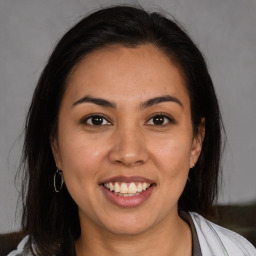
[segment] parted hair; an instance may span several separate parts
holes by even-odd
[[[201,154],[195,168],[190,169],[189,180],[178,202],[179,210],[192,211],[205,215],[217,196],[220,172],[220,163],[222,148],[223,128],[221,116],[214,88],[203,56],[199,50],[182,27],[172,18],[168,18],[156,12],[148,12],[139,7],[125,6],[112,6],[97,11],[84,18],[73,27],[60,39],[52,53],[38,81],[26,119],[24,147],[20,170],[23,174],[22,205],[23,209],[22,222],[23,233],[30,235],[28,244],[35,255],[62,255],[64,237],[70,232],[74,240],[80,236],[80,226],[77,206],[64,185],[60,193],[54,192],[53,179],[56,168],[50,141],[57,134],[59,108],[65,91],[68,77],[72,69],[88,54],[98,49],[113,45],[118,45],[126,47],[135,47],[146,44],[151,44],[162,51],[179,69],[184,79],[190,99],[191,109],[191,119],[195,136],[198,131],[198,127],[202,119],[205,118],[205,137],[203,142]]]

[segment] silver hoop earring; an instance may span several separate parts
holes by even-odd
[[[195,162],[192,167],[193,169],[195,166]]]
[[[62,171],[61,171],[57,169],[57,170],[54,175],[54,189],[56,193],[60,192],[62,188],[64,182],[63,178]]]

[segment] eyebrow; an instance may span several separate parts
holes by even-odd
[[[116,104],[114,103],[101,98],[94,98],[89,96],[85,96],[76,101],[72,104],[72,107],[78,105],[78,104],[87,103],[93,103],[97,105],[102,106],[113,108],[116,108]]]
[[[148,100],[144,102],[140,105],[141,110],[142,109],[153,106],[154,105],[165,102],[172,102],[176,103],[181,107],[183,108],[183,105],[179,99],[173,96],[167,95],[163,95],[165,96],[156,97]]]
[[[175,97],[169,95],[165,95],[163,96],[152,98],[140,104],[140,109],[144,109],[160,103],[167,102],[172,102],[176,103],[181,107],[183,108],[183,105],[179,99]],[[100,98],[95,98],[87,95],[79,99],[72,104],[72,108],[73,107],[79,104],[86,103],[92,103],[97,105],[102,106],[113,108],[117,108],[116,104],[107,100]]]

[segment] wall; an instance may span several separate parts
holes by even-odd
[[[193,38],[206,57],[219,99],[228,138],[228,142],[224,162],[223,189],[218,203],[246,203],[256,199],[256,168],[256,99],[256,4],[255,0],[172,0],[144,0],[139,3],[147,9],[152,10],[159,10],[164,13],[170,12],[181,22]],[[136,1],[52,0],[0,0],[0,7],[0,163],[0,232],[4,232],[17,229],[19,225],[19,210],[15,221],[16,202],[18,194],[14,184],[15,173],[18,166],[22,143],[22,131],[24,123],[24,118],[38,77],[55,43],[67,29],[75,23],[87,12],[110,3],[136,3]]]

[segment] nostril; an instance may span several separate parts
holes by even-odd
[[[127,166],[132,166],[141,165],[145,163],[147,161],[148,157],[147,153],[143,150],[139,151],[138,150],[133,152],[126,150],[122,149],[120,150],[112,150],[109,154],[109,158],[112,163]]]
[[[138,161],[134,161],[131,159],[127,160],[129,159],[124,159],[120,160],[116,160],[115,163],[121,165],[129,167],[140,165],[144,164],[144,161],[140,160]]]

